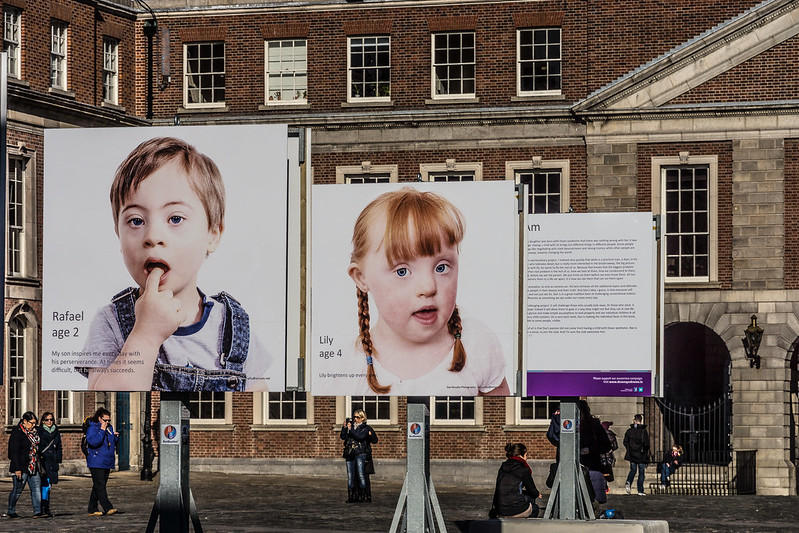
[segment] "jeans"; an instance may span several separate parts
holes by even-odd
[[[29,474],[23,471],[21,480],[17,479],[16,475],[12,474],[12,489],[9,495],[7,514],[12,514],[16,513],[16,504],[27,482],[31,493],[31,498],[34,514],[41,514],[41,477],[37,474]]]
[[[645,473],[646,463],[636,463],[630,462],[630,471],[627,477],[626,484],[631,485],[635,476],[636,468],[638,473],[638,478],[637,487],[638,493],[644,493],[644,479]]]
[[[365,471],[365,464],[366,454],[358,454],[354,460],[350,461],[346,461],[347,474],[348,480],[348,488],[352,490],[358,487],[362,488],[366,488],[367,482]],[[358,482],[356,486],[356,474]]]
[[[662,466],[661,475],[661,482],[665,485],[668,479],[675,469],[668,463],[664,463]]]
[[[98,502],[106,512],[113,508],[107,494],[106,486],[108,478],[110,474],[110,469],[96,468],[90,468],[93,485],[88,506],[88,512],[93,513],[99,511],[98,506]]]

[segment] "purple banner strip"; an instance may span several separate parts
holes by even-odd
[[[615,397],[642,397],[651,396],[651,372],[601,372],[593,371],[573,372],[527,372],[527,396],[592,396]]]

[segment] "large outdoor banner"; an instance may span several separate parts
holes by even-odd
[[[648,396],[652,394],[655,363],[655,238],[651,213],[612,213],[527,215],[525,227],[527,236],[526,265],[527,336],[526,359],[526,396]]]
[[[510,395],[514,392],[517,292],[515,230],[518,214],[513,182],[494,182],[316,185],[312,189],[312,237],[311,392],[315,395],[443,395],[474,396],[480,394]]]
[[[42,388],[49,390],[148,390],[185,391],[284,390],[286,329],[287,183],[287,126],[263,125],[46,130],[45,151]]]

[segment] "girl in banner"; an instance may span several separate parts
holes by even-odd
[[[355,348],[359,361],[357,394],[434,395],[509,395],[509,389],[505,376],[505,361],[498,338],[479,320],[463,317],[457,305],[459,248],[465,233],[465,222],[462,214],[450,201],[438,194],[406,187],[379,196],[363,209],[355,224],[352,241],[353,247],[348,273],[355,283],[358,305],[359,336]],[[378,316],[373,325],[370,314],[370,295]]]

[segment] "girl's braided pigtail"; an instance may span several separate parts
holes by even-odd
[[[368,294],[356,288],[358,304],[358,321],[360,333],[359,338],[364,352],[366,356],[367,366],[367,381],[371,390],[378,394],[388,394],[391,388],[390,386],[383,386],[378,382],[373,365],[373,357],[375,353],[370,334],[370,319],[368,299]]]
[[[453,359],[449,371],[458,372],[462,370],[466,361],[466,353],[461,338],[462,330],[462,326],[458,308],[456,305],[448,322],[448,331],[456,339],[453,348]]]

